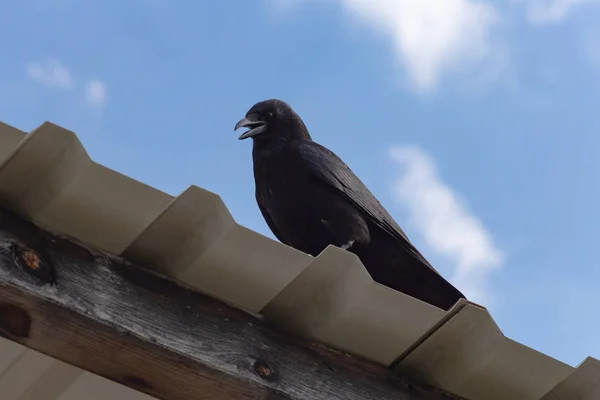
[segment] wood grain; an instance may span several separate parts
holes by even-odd
[[[164,400],[210,399],[235,400],[242,399],[389,400],[446,400],[455,398],[442,392],[408,380],[380,366],[333,351],[276,329],[254,316],[117,257],[48,232],[0,208],[0,335],[55,358]]]

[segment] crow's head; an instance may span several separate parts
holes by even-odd
[[[250,138],[256,139],[260,141],[269,141],[273,140],[277,141],[294,137],[309,139],[311,138],[302,120],[286,102],[276,99],[260,101],[250,108],[245,117],[236,124],[234,130],[245,127],[250,129],[240,136],[239,140]]]

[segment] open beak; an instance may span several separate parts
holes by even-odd
[[[234,131],[242,127],[251,128],[240,136],[239,136],[238,140],[242,140],[256,136],[263,133],[267,131],[267,126],[266,122],[262,121],[258,116],[253,115],[249,115],[239,121],[235,126]]]

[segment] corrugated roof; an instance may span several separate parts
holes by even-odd
[[[576,369],[505,337],[485,308],[463,300],[447,312],[373,282],[356,255],[331,246],[315,259],[237,224],[218,195],[194,186],[175,198],[92,161],[74,133],[50,123],[45,123],[28,134],[0,123],[0,205],[28,216],[40,225],[125,257],[138,264],[165,273],[237,306],[266,316],[309,337],[339,349],[385,365],[396,363],[395,368],[457,395],[474,400],[575,400],[600,399],[600,361],[589,358]],[[76,397],[63,397],[89,375],[51,359],[36,379],[11,390],[22,397],[5,397],[16,380],[5,378],[19,372],[19,364],[39,355],[2,340],[0,367],[0,393],[3,399],[30,399],[23,394],[53,385],[60,394],[53,398],[65,400]],[[115,388],[117,384],[101,379],[102,384]],[[1,364],[12,357],[17,361]]]

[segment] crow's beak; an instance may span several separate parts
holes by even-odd
[[[246,127],[251,129],[242,134],[238,139],[243,140],[263,133],[267,131],[267,126],[266,122],[261,120],[257,115],[250,115],[240,120],[235,126],[234,131],[242,127]]]

